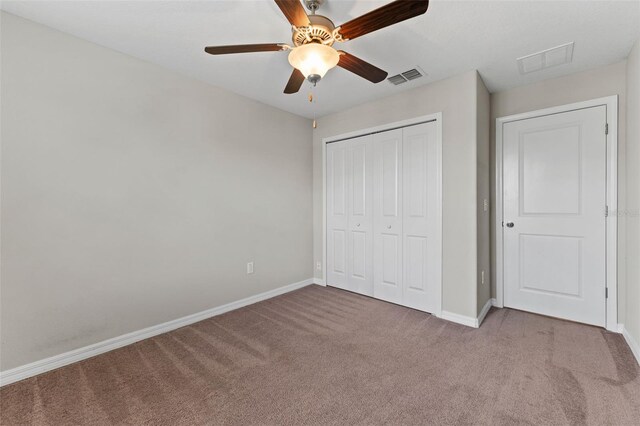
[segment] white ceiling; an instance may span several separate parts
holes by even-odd
[[[299,94],[285,96],[282,92],[291,72],[286,52],[274,52],[216,56],[205,54],[202,49],[208,45],[290,42],[290,26],[274,2],[269,0],[144,1],[17,1],[3,0],[1,7],[6,11],[199,79],[287,111],[308,117],[320,116],[477,68],[491,92],[502,90],[619,61],[627,56],[635,40],[640,39],[640,0],[630,1],[457,1],[433,0],[426,14],[345,43],[339,47],[374,64],[393,75],[419,65],[429,76],[395,87],[386,81],[375,85],[339,68],[330,71],[314,91],[317,102],[312,107],[306,99],[311,86],[306,82]],[[576,42],[572,63],[525,75],[519,75],[516,58],[572,41]],[[391,1],[363,0],[328,0],[319,12],[329,17],[338,25]]]

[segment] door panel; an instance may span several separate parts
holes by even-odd
[[[365,232],[357,231],[351,231],[352,252],[351,271],[351,277],[359,279],[365,279],[369,274],[367,270],[367,264],[368,258],[367,253],[368,249],[367,244],[372,242],[367,241],[367,236]]]
[[[400,268],[398,264],[398,255],[399,247],[397,235],[382,233],[381,236],[382,245],[381,264],[382,270],[381,283],[392,286],[395,288],[399,288],[399,274]]]
[[[347,156],[346,143],[338,142],[327,146],[327,274],[327,282],[339,288],[348,289],[347,262],[347,227],[348,219],[346,214],[347,180]]]
[[[504,227],[504,293],[506,306],[600,326],[605,325],[605,285],[606,238],[605,229],[606,179],[606,106],[601,106],[507,123],[504,126],[503,174],[504,188],[504,223],[513,223],[513,227]]]
[[[427,242],[427,237],[409,236],[406,237],[405,254],[405,263],[406,267],[405,284],[407,290],[416,290],[422,292],[426,291],[427,273],[428,265]]]
[[[327,144],[327,284],[366,295],[373,295],[373,263],[372,166],[372,135],[358,138]]]
[[[402,133],[399,130],[397,136],[389,135],[389,140],[384,137],[377,138],[382,141],[379,143],[381,169],[380,180],[382,192],[381,196],[382,208],[382,213],[384,217],[398,217],[400,196],[399,193],[400,189],[399,185],[400,175],[400,148],[402,141],[401,137]]]
[[[403,274],[404,282],[402,304],[431,313],[436,309],[440,283],[441,250],[438,221],[439,155],[436,123],[432,122],[403,128],[403,213],[402,217],[403,227]]]
[[[520,182],[520,209],[521,215],[543,215],[576,214],[580,214],[581,152],[580,126],[572,124],[544,130],[526,132],[521,135],[519,155],[521,170],[519,178]]]
[[[332,271],[341,275],[346,275],[346,238],[344,230],[339,230],[335,229],[332,230],[333,250],[333,254],[331,257],[333,266]]]
[[[401,168],[402,150],[402,129],[396,129],[374,135],[374,225],[374,297],[396,303],[402,304],[402,227],[401,204],[402,172]]]
[[[534,292],[577,297],[582,297],[580,272],[582,269],[581,259],[582,247],[582,238],[550,235],[532,235],[520,234],[520,268],[522,272],[521,289]]]
[[[352,215],[357,216],[361,216],[366,214],[366,210],[365,206],[367,199],[367,180],[367,145],[362,143],[361,143],[349,148],[351,167],[351,199]]]
[[[348,198],[347,209],[349,236],[348,245],[349,249],[347,257],[348,265],[348,288],[352,291],[371,296],[373,295],[373,211],[372,189],[373,137],[370,135],[346,141],[348,166]]]

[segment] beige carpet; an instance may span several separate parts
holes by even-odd
[[[193,425],[216,424],[536,424],[608,424],[623,425],[640,424],[640,370],[622,337],[596,328],[507,309],[492,310],[479,330],[444,321],[427,314],[331,288],[313,286],[189,326],[1,389],[1,424],[174,424]]]

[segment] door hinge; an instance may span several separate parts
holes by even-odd
[[[605,297],[607,300],[608,296],[608,287],[605,287]]]
[[[605,125],[605,135],[608,135],[609,133],[609,126],[607,122]]]
[[[605,207],[605,217],[609,217],[609,208],[607,204]]]

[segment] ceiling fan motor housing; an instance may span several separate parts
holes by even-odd
[[[327,17],[320,15],[309,15],[308,18],[312,25],[308,27],[293,27],[293,33],[292,40],[295,46],[299,46],[313,42],[325,44],[331,46],[335,40],[333,35],[335,27],[334,23]]]

